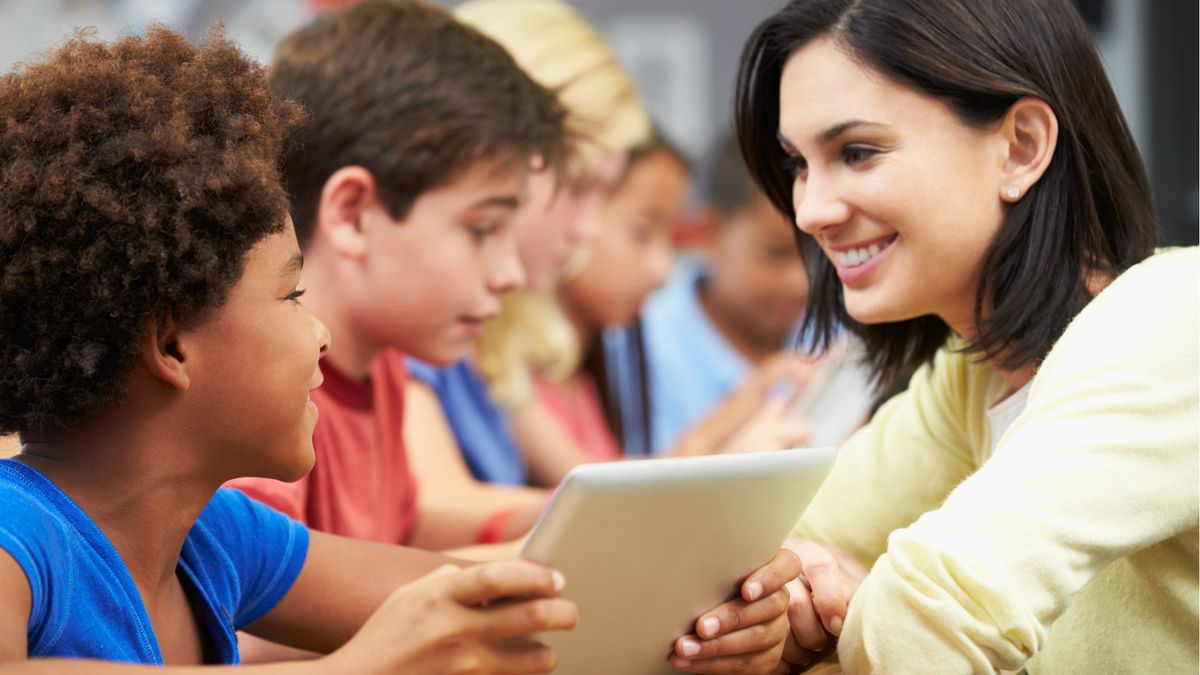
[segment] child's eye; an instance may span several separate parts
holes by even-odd
[[[789,154],[782,159],[780,164],[783,170],[790,176],[794,178],[800,177],[807,169],[807,163],[804,157],[799,154]]]
[[[474,226],[470,228],[470,233],[473,239],[477,242],[481,242],[496,231],[497,226],[493,225],[488,225],[484,226]]]
[[[286,297],[287,300],[295,302],[298,302],[301,297],[305,294],[306,290],[304,289],[296,289],[289,293]]]
[[[866,146],[856,145],[847,145],[842,152],[844,161],[851,166],[863,163],[878,154],[878,150]]]

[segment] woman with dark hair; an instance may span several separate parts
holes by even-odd
[[[835,645],[848,672],[1195,672],[1197,668],[1197,464],[1200,417],[1197,314],[1197,250],[1154,253],[1155,223],[1144,169],[1090,38],[1069,0],[794,0],[755,30],[743,54],[736,103],[739,139],[753,173],[777,207],[794,218],[812,287],[806,328],[827,344],[840,325],[862,338],[881,387],[888,388],[909,368],[918,368],[908,385],[841,449],[833,472],[796,528],[804,571],[792,594],[793,637],[780,668],[800,665]]]

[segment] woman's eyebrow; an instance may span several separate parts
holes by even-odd
[[[852,119],[833,125],[816,135],[817,142],[822,145],[828,143],[849,130],[861,127],[882,127],[883,125],[878,123],[857,119]]]

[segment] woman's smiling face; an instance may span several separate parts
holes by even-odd
[[[798,228],[813,237],[837,269],[848,313],[862,323],[894,322],[934,313],[960,333],[974,325],[974,304],[983,261],[1002,224],[1006,207],[1000,196],[1006,145],[1000,122],[982,129],[966,125],[942,102],[891,80],[855,60],[833,41],[821,37],[791,53],[780,79],[780,138],[795,178],[792,194]]]

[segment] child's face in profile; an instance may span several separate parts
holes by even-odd
[[[804,266],[795,244],[794,228],[786,217],[773,208],[764,196],[758,195],[750,205],[725,217],[725,221],[717,225],[707,252],[709,263],[707,298],[726,319],[728,325],[738,331],[746,341],[768,348],[784,346],[787,336],[803,312],[808,290]]]
[[[666,151],[655,151],[643,157],[630,167],[625,179],[604,205],[601,230],[581,271],[564,283],[561,294],[564,303],[576,317],[596,328],[627,323],[636,317],[647,296],[664,282],[669,273],[673,258],[670,228],[682,210],[688,191],[689,175],[686,169]]]
[[[366,252],[363,284],[367,284],[358,298],[356,323],[363,333],[357,339],[371,340],[383,347],[392,347],[435,365],[446,365],[468,356],[485,323],[499,313],[501,295],[525,284],[524,270],[518,258],[515,234],[512,225],[513,215],[524,198],[526,171],[495,162],[479,162],[448,184],[424,192],[415,200],[405,218],[396,221],[382,208],[372,208],[363,213]]]
[[[199,424],[193,433],[205,438],[204,446],[220,449],[219,465],[233,476],[264,476],[288,481],[298,479],[310,470],[314,460],[312,436],[318,413],[308,394],[323,380],[317,362],[330,343],[327,328],[299,302],[302,258],[290,219],[285,230],[262,239],[247,254],[242,278],[232,287],[226,302],[201,324],[185,333],[190,337],[180,343],[192,346],[192,353],[182,355],[192,365],[187,393],[197,403]]]
[[[528,198],[519,211],[515,223],[520,258],[526,272],[528,287],[539,290],[551,289],[578,248],[595,240],[602,227],[600,220],[605,201],[617,181],[625,165],[627,152],[613,152],[598,158],[585,174],[562,183],[548,170],[537,171],[530,177]]]

